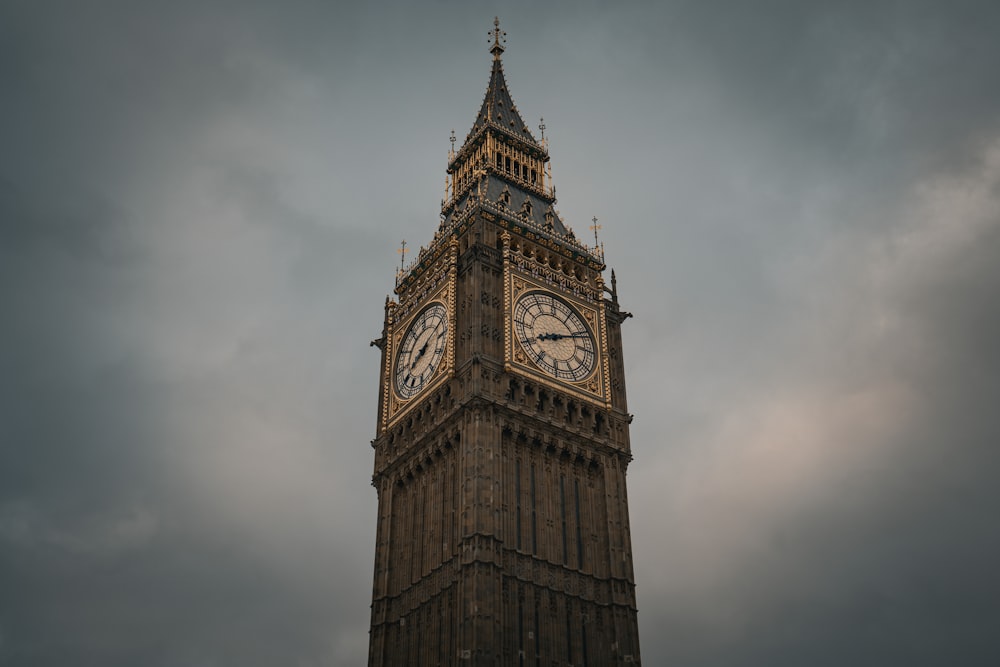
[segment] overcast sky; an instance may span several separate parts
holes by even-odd
[[[628,480],[644,664],[726,667],[1000,665],[1000,43],[1000,11],[990,2],[427,3],[361,4],[346,9],[335,2],[57,2],[5,0],[0,15],[0,665],[88,667],[351,666],[366,659],[377,498],[371,485],[379,355],[367,343],[379,334],[401,239],[426,245],[437,227],[450,131],[466,136],[490,76],[487,33],[497,12],[509,37],[503,63],[511,92],[529,126],[544,115],[561,215],[583,239],[596,215],[628,320],[624,332],[634,457]]]

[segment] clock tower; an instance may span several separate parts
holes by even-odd
[[[373,482],[379,498],[368,665],[610,665],[640,662],[625,471],[631,459],[620,327],[629,314],[620,310],[613,271],[608,290],[602,249],[582,243],[557,213],[547,143],[530,133],[510,95],[501,63],[504,37],[496,20],[491,35],[492,70],[482,106],[460,150],[449,152],[447,188],[439,225],[430,242],[398,276],[394,299],[387,299],[383,333],[373,344],[381,348],[381,379]]]

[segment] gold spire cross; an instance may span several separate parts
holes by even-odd
[[[597,224],[598,219],[595,215],[592,219],[594,223],[590,228],[594,233],[595,241],[595,250],[598,246],[598,230],[602,229],[601,225]]]

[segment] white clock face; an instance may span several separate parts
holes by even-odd
[[[533,363],[550,375],[562,380],[581,381],[591,375],[596,366],[595,342],[591,333],[575,310],[561,299],[544,292],[532,292],[519,299],[514,308],[513,321],[516,338]]]
[[[447,310],[442,303],[433,303],[425,309],[414,319],[401,344],[395,367],[395,390],[402,399],[408,399],[420,392],[436,372],[443,358],[447,340]]]

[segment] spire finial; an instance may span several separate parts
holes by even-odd
[[[595,242],[595,250],[597,249],[599,244],[598,241],[598,231],[603,228],[598,223],[598,219],[595,215],[592,219],[594,224],[589,228],[594,232]]]
[[[401,256],[400,270],[399,272],[400,276],[404,271],[405,261],[405,255],[408,251],[406,247],[406,241],[402,239],[401,243],[401,247],[397,251]]]
[[[490,50],[496,60],[500,60],[500,54],[505,50],[501,42],[505,43],[505,39],[506,33],[500,30],[499,25],[499,19],[497,15],[494,19],[494,29],[487,34],[493,37],[493,44]]]

